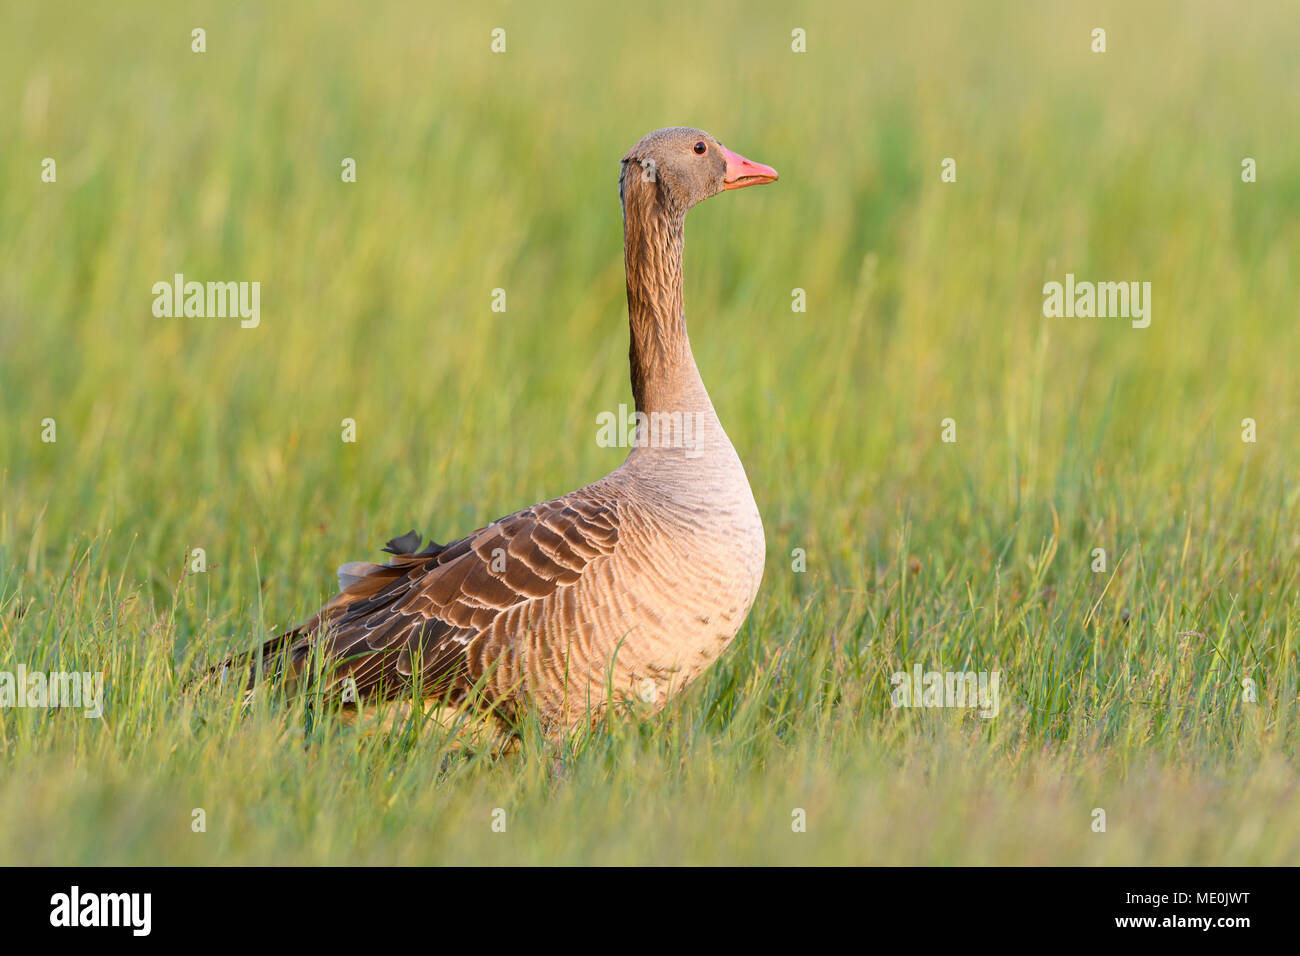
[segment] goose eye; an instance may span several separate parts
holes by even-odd
[[[702,141],[697,141],[699,142],[695,143],[693,148],[695,153],[701,155],[705,153],[707,148],[706,144]]]

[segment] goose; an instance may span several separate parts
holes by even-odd
[[[425,543],[414,530],[387,542],[385,563],[353,562],[339,568],[339,592],[312,617],[241,657],[230,657],[211,670],[225,680],[232,667],[248,667],[245,692],[273,677],[296,688],[323,681],[321,689],[348,706],[413,698],[444,724],[473,712],[500,731],[531,711],[549,736],[594,720],[624,703],[652,715],[708,668],[735,638],[758,593],[766,557],[763,525],[742,464],[718,419],[693,357],[684,316],[682,264],[685,214],[699,202],[725,191],[777,181],[776,170],[738,155],[699,129],[676,127],[651,131],[623,156],[619,183],[630,332],[629,360],[637,430],[629,453],[619,468],[588,486],[511,514],[449,544]]]

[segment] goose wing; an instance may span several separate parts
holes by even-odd
[[[424,696],[462,696],[494,655],[494,648],[475,646],[503,613],[522,604],[545,600],[565,588],[572,587],[593,563],[612,554],[618,545],[618,500],[585,490],[516,512],[448,545],[431,544],[420,551],[420,536],[413,531],[389,541],[386,550],[395,556],[385,564],[349,564],[340,569],[341,592],[310,621],[290,633],[289,662],[294,672],[313,674],[313,655],[322,654],[323,680],[360,698],[399,696],[418,680]]]

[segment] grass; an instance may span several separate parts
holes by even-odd
[[[58,711],[0,710],[0,855],[8,863],[1300,863],[1297,703],[1300,578],[1295,250],[1300,242],[1300,134],[1292,123],[1300,23],[1283,0],[1256,4],[1248,18],[1219,3],[799,5],[727,2],[436,9],[413,4],[76,4],[55,1],[6,11],[0,49],[0,500],[0,669],[102,670],[108,699],[102,721]],[[767,575],[751,617],[725,658],[656,720],[616,722],[555,747],[527,735],[517,757],[451,759],[433,731],[384,741],[264,706],[243,717],[225,700],[185,701],[177,691],[195,668],[309,613],[332,589],[334,568],[414,525],[440,541],[606,474],[623,454],[594,443],[596,414],[629,401],[616,161],[644,131],[668,124],[694,124],[783,173],[780,184],[711,199],[688,219],[687,306],[698,365],[748,472],[768,533]],[[891,708],[891,673],[924,667],[1002,672],[1001,714]],[[151,286],[179,271],[194,279],[261,281],[261,324],[153,317]],[[1153,322],[1042,317],[1042,285],[1070,272],[1082,279],[1151,281]],[[507,28],[507,53],[489,52],[491,28]],[[1108,29],[1108,52],[1088,50],[1093,27]],[[189,51],[194,26],[207,29],[207,53]],[[340,182],[342,158],[357,159],[357,183]],[[942,158],[957,159],[957,183],[940,182]],[[1240,181],[1244,156],[1257,159],[1258,183]],[[340,442],[341,419],[356,419],[358,442]],[[807,30],[807,53],[790,52],[792,28]],[[40,181],[42,158],[56,158],[57,182]],[[942,419],[956,420],[957,443],[939,441]],[[207,571],[188,572],[191,549],[202,547]],[[1242,442],[1242,419],[1257,420],[1258,441]],[[494,288],[507,289],[507,312],[490,310]]]

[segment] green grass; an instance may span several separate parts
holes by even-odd
[[[423,4],[79,4],[54,1],[5,11],[0,29],[0,583],[0,667],[103,670],[109,699],[102,721],[60,712],[0,709],[0,853],[4,863],[570,862],[1299,863],[1300,513],[1296,248],[1300,248],[1300,133],[1293,122],[1300,26],[1290,3],[1051,4],[675,3],[430,9]],[[306,615],[333,589],[333,569],[414,525],[440,541],[604,475],[623,454],[594,443],[596,414],[629,400],[616,161],[646,130],[695,124],[782,173],[780,184],[711,199],[688,219],[687,307],[698,364],[747,471],[768,532],[767,576],[749,620],[726,657],[656,720],[616,722],[557,747],[528,736],[515,757],[451,759],[434,731],[384,741],[264,706],[243,717],[225,700],[185,701],[178,687],[200,665]],[[914,665],[1002,672],[1002,714],[891,709],[890,674]],[[262,282],[261,323],[153,317],[150,288],[173,275]],[[1042,317],[1042,283],[1064,277],[1153,282],[1153,323]],[[507,28],[508,53],[489,53],[489,30]],[[1089,52],[1092,27],[1108,28],[1108,53]],[[206,549],[206,573],[184,572],[194,547]],[[358,183],[340,182],[342,157],[358,159]],[[192,27],[207,28],[207,53],[189,52]],[[1258,183],[1240,182],[1242,157],[1258,160]],[[792,28],[808,30],[808,53],[790,52]],[[957,159],[958,182],[940,183],[942,158]],[[343,417],[358,422],[357,444],[339,441]],[[791,289],[807,290],[808,312],[791,313]],[[39,180],[45,156],[57,159],[57,183]],[[957,420],[957,444],[938,440],[946,417]],[[1245,417],[1258,420],[1258,442],[1240,441]],[[42,419],[57,420],[57,443],[40,441]],[[1108,572],[1091,571],[1093,548],[1108,550]],[[791,832],[793,809],[807,810],[807,833]],[[496,287],[507,289],[507,313],[489,309]]]

